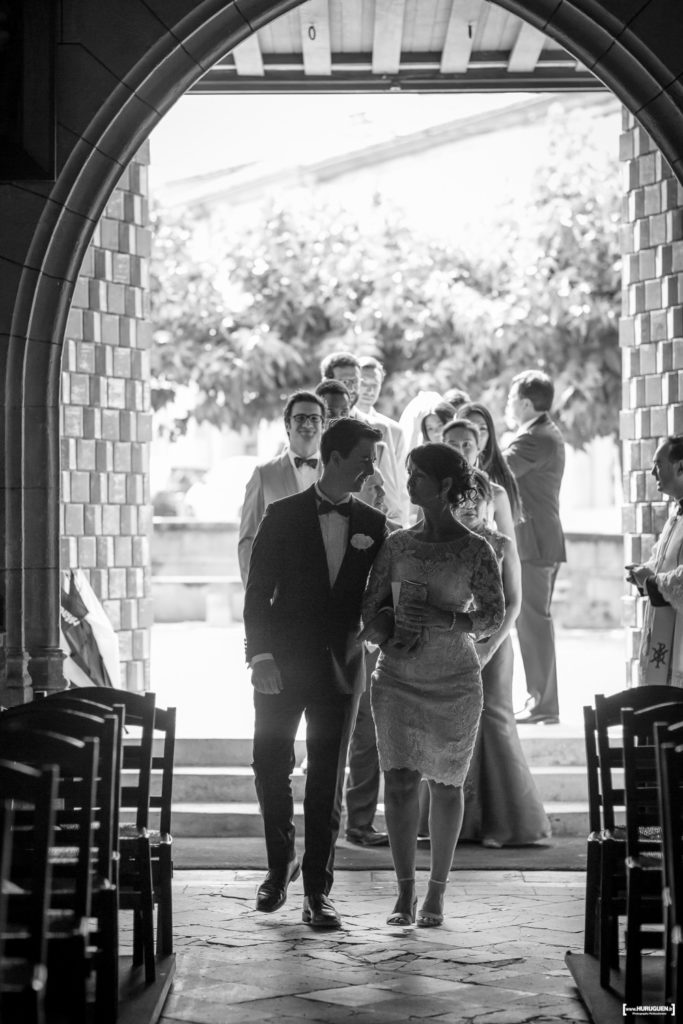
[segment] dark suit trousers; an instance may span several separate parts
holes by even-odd
[[[354,697],[331,692],[329,685],[321,685],[319,692],[304,694],[284,680],[284,690],[276,695],[254,693],[255,719],[253,758],[256,791],[263,818],[269,869],[280,870],[295,857],[294,805],[290,777],[295,764],[294,742],[302,714],[306,717],[307,770],[304,803],[305,844],[302,865],[304,893],[328,893],[333,883],[334,852],[341,821],[342,795],[347,749],[355,711]]]
[[[521,561],[522,599],[521,609],[516,625],[521,654],[524,666],[527,691],[535,703],[533,710],[545,715],[557,716],[559,711],[554,630],[551,615],[551,600],[560,563],[546,563],[538,561]]]
[[[346,790],[347,830],[367,831],[372,827],[378,799],[380,782],[380,774],[375,727],[370,705],[370,677],[375,668],[379,654],[379,647],[376,652],[366,652],[366,688],[360,699],[356,721],[350,744],[348,761],[349,769]]]

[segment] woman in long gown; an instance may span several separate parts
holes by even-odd
[[[482,673],[484,705],[474,752],[465,784],[465,810],[460,839],[480,842],[489,847],[530,844],[551,835],[550,824],[524,755],[518,735],[512,700],[513,653],[510,634],[521,605],[521,571],[516,546],[506,537],[487,525],[487,507],[492,499],[492,489],[487,475],[480,471],[474,471],[477,502],[462,505],[455,513],[462,523],[488,540],[500,562],[505,600],[505,616],[498,631],[477,647]]]
[[[479,449],[475,464],[477,468],[486,472],[495,494],[497,487],[502,487],[505,491],[509,501],[513,522],[515,526],[523,519],[522,502],[516,480],[506,461],[497,439],[495,425],[490,410],[482,403],[469,401],[462,404],[458,411],[458,416],[474,423],[479,433]]]
[[[476,738],[482,703],[481,673],[473,639],[488,636],[499,628],[504,613],[503,585],[491,545],[457,521],[451,510],[472,496],[472,473],[464,458],[443,444],[424,444],[412,450],[408,459],[408,489],[412,501],[423,509],[423,519],[410,529],[397,531],[387,538],[373,565],[364,599],[362,639],[381,645],[382,651],[373,678],[371,699],[377,734],[380,765],[384,773],[386,820],[398,886],[398,898],[387,923],[404,925],[416,922],[415,867],[419,812],[418,794],[422,776],[430,782],[431,871],[427,892],[416,923],[424,927],[442,924],[445,890],[463,817],[463,786]],[[400,591],[408,580],[422,586],[423,594],[402,599]],[[399,642],[400,633],[412,630],[416,638],[413,648]],[[399,593],[394,622],[392,595],[397,588]]]

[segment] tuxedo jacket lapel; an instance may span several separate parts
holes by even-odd
[[[288,452],[286,450],[281,457],[281,467],[283,491],[283,495],[296,494],[299,488],[294,470],[292,466]]]

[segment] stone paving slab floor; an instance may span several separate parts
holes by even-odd
[[[264,873],[257,871],[177,871],[174,882],[174,926],[177,961],[175,980],[161,1015],[162,1024],[179,1021],[191,1024],[244,1024],[248,1022],[392,1024],[409,1021],[434,1021],[443,1024],[548,1024],[590,1020],[563,960],[567,950],[582,951],[584,876],[582,872],[460,871],[451,875],[445,924],[435,929],[387,926],[384,919],[392,910],[396,890],[392,871],[337,871],[332,896],[343,918],[342,930],[319,932],[301,923],[302,888],[300,880],[291,885],[287,906],[273,915],[256,914],[254,907],[255,890]],[[427,873],[418,873],[418,896],[425,894]]]

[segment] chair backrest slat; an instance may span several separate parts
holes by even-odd
[[[80,740],[42,730],[31,728],[28,722],[20,729],[16,729],[16,721],[7,726],[4,713],[0,713],[0,757],[41,768],[45,765],[56,765],[58,772],[57,797],[55,801],[55,844],[69,845],[77,850],[73,861],[53,863],[53,874],[58,872],[71,879],[74,892],[71,908],[75,916],[81,920],[91,918],[93,880],[97,865],[93,861],[91,852],[96,843],[94,819],[95,792],[99,751],[99,741],[96,737]],[[59,829],[63,797],[61,787],[63,780],[81,780],[76,790],[75,808],[66,808],[76,826],[62,834]]]
[[[126,732],[123,738],[121,757],[121,768],[123,773],[135,772],[134,781],[126,774],[122,774],[119,801],[121,808],[131,808],[135,810],[136,826],[139,830],[147,829],[149,822],[154,726],[156,700],[154,693],[135,693],[117,688],[81,687],[67,691],[71,699],[105,704],[111,707],[118,705],[124,707]],[[48,697],[45,703],[49,703],[54,697]]]
[[[24,764],[0,760],[0,800],[21,805],[21,815],[26,827],[12,831],[13,843],[12,857],[6,868],[10,880],[20,880],[26,898],[21,903],[22,921],[26,926],[26,959],[35,965],[46,963],[47,917],[50,898],[51,872],[49,853],[53,841],[55,820],[55,801],[57,789],[57,769],[53,766],[34,768]],[[13,906],[7,910],[14,912]]]
[[[83,740],[93,736],[99,740],[98,752],[96,791],[93,810],[96,833],[98,870],[101,877],[111,882],[115,881],[116,855],[118,848],[118,824],[115,832],[114,826],[118,821],[118,801],[120,753],[120,715],[105,708],[105,715],[95,715],[90,707],[87,713],[81,709],[76,710],[48,700],[39,700],[2,712],[3,727],[10,728],[12,723],[20,730],[27,722],[33,729],[41,729]],[[64,778],[62,782],[60,795],[67,805],[62,812],[63,824],[75,824],[80,787],[80,780]]]
[[[623,822],[617,819],[626,816],[627,789],[615,783],[615,769],[624,766],[622,715],[623,709],[630,709],[635,712],[648,708],[668,704],[683,704],[683,690],[666,686],[644,686],[631,688],[606,697],[600,694],[595,696],[595,714],[604,828],[610,832]]]

